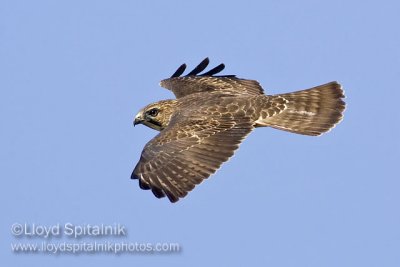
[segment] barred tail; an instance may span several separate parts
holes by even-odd
[[[340,84],[336,82],[330,82],[330,83],[318,86],[310,89],[285,94],[275,95],[281,97],[282,97],[288,101],[286,104],[287,108],[277,115],[264,119],[265,126],[269,126],[274,128],[299,134],[317,136],[328,131],[341,121],[345,107],[345,102],[342,100],[345,96]]]

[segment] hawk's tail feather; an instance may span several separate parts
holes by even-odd
[[[345,107],[345,103],[342,99],[345,97],[341,85],[336,82],[330,82],[330,83],[318,86],[310,89],[285,94],[275,95],[278,97],[282,97],[287,100],[286,104],[287,108],[279,114],[266,119],[267,126],[299,134],[316,136],[325,133],[331,129],[342,120]]]

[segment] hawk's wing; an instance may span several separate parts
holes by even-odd
[[[225,114],[217,116],[193,116],[189,118],[185,116],[179,116],[179,118],[172,118],[170,125],[146,145],[143,151],[139,162],[132,173],[132,179],[139,179],[139,184],[142,189],[151,189],[155,196],[159,198],[167,196],[171,202],[175,202],[182,198],[198,184],[215,172],[221,165],[231,157],[245,136],[249,134],[253,128],[251,120],[242,113],[236,114]]]
[[[181,65],[171,78],[160,81],[161,86],[170,90],[174,93],[177,98],[180,98],[194,93],[216,91],[230,93],[228,94],[242,95],[246,94],[253,95],[258,95],[263,94],[263,89],[257,81],[237,78],[233,75],[217,76],[212,76],[223,70],[225,66],[221,64],[207,72],[203,74],[198,74],[201,72],[207,67],[210,59],[206,58],[193,70],[185,76],[180,77],[186,68],[185,64]]]

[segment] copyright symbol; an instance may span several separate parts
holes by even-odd
[[[12,225],[11,230],[12,234],[15,236],[19,236],[23,234],[24,230],[23,225],[19,224],[20,223],[16,223]]]

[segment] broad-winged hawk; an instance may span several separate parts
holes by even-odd
[[[139,184],[142,189],[151,190],[156,197],[161,198],[167,196],[171,202],[175,202],[184,197],[198,184],[215,172],[218,168],[232,156],[244,138],[254,129],[258,127],[269,127],[304,135],[317,136],[330,130],[342,119],[345,107],[343,90],[338,82],[332,82],[305,90],[290,93],[274,95],[265,95],[263,89],[257,81],[237,78],[233,75],[215,76],[226,67],[222,64],[200,75],[208,65],[209,61],[207,57],[193,70],[185,76],[181,76],[186,68],[185,64],[181,65],[171,77],[161,81],[160,85],[172,91],[177,99],[160,101],[149,105],[142,109],[135,117],[134,124],[143,124],[161,132],[147,144],[143,150],[141,157],[130,178],[139,180]]]

